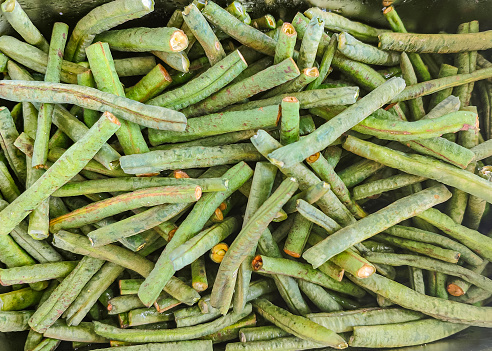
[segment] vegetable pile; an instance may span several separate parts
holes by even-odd
[[[113,29],[124,22],[143,17],[154,10],[153,0],[116,0],[92,9],[70,32],[66,23],[55,23],[49,41],[38,31],[16,0],[5,0],[0,9],[18,35],[0,37],[0,98],[17,103],[0,108],[0,284],[0,332],[29,331],[24,351],[54,351],[64,340],[80,351],[117,345],[122,351],[209,350],[296,350],[355,347],[386,348],[423,344],[450,336],[471,326],[492,328],[491,281],[492,237],[489,207],[492,202],[492,63],[476,51],[492,49],[492,31],[480,32],[478,21],[460,24],[457,34],[409,34],[393,5],[382,8],[390,29],[378,29],[314,7],[285,22],[269,14],[253,19],[237,0],[224,9],[213,2],[197,0],[171,14],[166,27]]]

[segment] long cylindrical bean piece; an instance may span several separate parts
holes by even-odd
[[[348,108],[331,120],[325,123],[314,132],[297,142],[283,147],[269,154],[269,156],[275,164],[283,166],[291,166],[295,163],[300,162],[309,156],[323,149],[328,146],[343,133],[357,124],[404,89],[405,83],[401,78],[392,78],[385,83]]]
[[[164,143],[171,143],[184,142],[198,139],[209,136],[250,129],[269,129],[276,126],[279,118],[279,108],[277,104],[271,106],[263,107],[247,111],[231,112],[224,112],[190,119],[187,124],[186,129],[178,132],[158,130],[153,129],[149,130],[149,139],[152,145],[156,145]]]
[[[251,177],[253,172],[246,163],[242,162],[236,165],[227,171],[223,177],[229,180],[229,189],[223,192],[207,193],[196,203],[193,209],[184,221],[180,225],[158,260],[154,269],[139,290],[139,296],[144,304],[151,305],[157,298],[162,288],[170,278],[174,271],[172,262],[169,257],[171,252],[199,232],[203,227],[208,219],[214,212],[221,203],[242,185]]]
[[[4,269],[0,271],[0,284],[5,285],[22,284],[27,283],[36,282],[65,277],[73,270],[78,263],[77,261],[63,261],[57,262],[40,264]]]
[[[409,185],[424,181],[426,178],[424,177],[406,174],[400,174],[384,179],[378,180],[360,185],[353,188],[353,195],[355,200],[357,200],[380,194],[384,192],[393,190]]]
[[[115,340],[144,343],[149,342],[166,342],[184,340],[189,340],[210,334],[222,329],[227,326],[233,324],[251,313],[252,309],[251,305],[247,304],[242,312],[239,313],[233,312],[217,319],[211,322],[195,326],[176,328],[178,329],[159,330],[120,329],[104,323],[94,322],[95,331],[100,335]]]
[[[88,161],[92,158],[105,142],[120,126],[119,122],[114,116],[109,113],[104,113],[100,119],[89,131],[85,136],[76,143],[48,170],[43,175],[36,183],[22,194],[0,213],[1,220],[4,224],[0,234],[7,234],[24,218],[45,199],[79,172]]]
[[[1,8],[3,14],[12,27],[19,33],[26,42],[37,47],[43,51],[47,53],[49,50],[49,43],[43,36],[31,21],[20,5],[16,0],[9,0],[2,3]]]
[[[366,255],[367,259],[374,261],[376,263],[388,264],[393,266],[406,265],[422,269],[438,271],[450,275],[457,276],[472,283],[473,284],[486,290],[490,291],[492,287],[492,281],[489,279],[479,274],[465,268],[453,264],[432,259],[420,256],[401,254],[368,252]]]
[[[47,160],[48,149],[48,145],[51,127],[51,123],[54,106],[53,104],[42,103],[39,111],[37,124],[36,139],[33,150],[32,167],[38,168],[44,166]],[[62,63],[62,58],[68,34],[68,26],[64,23],[58,22],[54,24],[50,45],[48,57],[47,68],[45,76],[45,82],[59,83]]]
[[[491,325],[491,316],[489,311],[490,307],[477,307],[426,295],[421,294],[401,284],[384,277],[374,273],[371,277],[362,279],[352,278],[355,283],[378,294],[405,308],[424,313],[438,319],[455,323],[460,323],[485,327]]]
[[[242,161],[258,161],[263,158],[256,150],[255,146],[248,144],[234,144],[214,147],[203,147],[199,146],[179,148],[172,150],[159,150],[148,152],[143,154],[123,156],[120,160],[121,167],[127,174],[141,174],[157,172],[168,169],[191,168],[197,167],[199,168],[236,163]]]
[[[188,45],[188,39],[182,31],[175,28],[163,27],[156,28],[137,27],[121,30],[113,30],[107,31],[96,36],[95,41],[107,42],[111,49],[118,51],[142,52],[155,51],[178,52],[184,50]]]
[[[349,34],[343,31],[338,37],[338,50],[344,55],[350,59],[368,64],[384,65],[391,66],[398,64],[400,60],[398,53],[380,50],[371,45],[366,44],[359,41]]]
[[[349,33],[360,40],[371,42],[377,42],[378,36],[385,31],[368,26],[359,22],[355,22],[333,12],[326,12],[317,7],[313,7],[305,11],[304,13],[308,18],[319,17],[324,21],[325,28],[331,31],[339,32],[344,31]]]
[[[410,346],[429,343],[452,335],[467,328],[467,325],[446,322],[433,319],[428,319],[424,320],[398,324],[388,325],[358,326],[354,327],[354,332],[349,341],[349,345],[355,347],[364,347],[387,348]],[[394,336],[387,338],[388,332]]]
[[[436,209],[429,209],[417,215],[421,218],[437,227],[448,235],[462,243],[489,261],[492,260],[492,240],[491,238],[457,223],[448,216]]]
[[[356,288],[353,284],[347,284],[347,281],[339,282],[319,271],[314,270],[307,264],[281,258],[273,258],[265,256],[256,256],[252,263],[253,269],[258,272],[269,274],[278,274],[287,275],[306,280],[315,284],[323,286],[331,290],[337,291],[351,296],[360,297],[365,295],[364,291]]]
[[[393,103],[409,100],[414,98],[431,94],[449,88],[485,79],[492,77],[492,67],[478,70],[471,73],[460,74],[449,76],[415,84],[407,87],[401,92],[394,97],[391,101]]]
[[[275,48],[274,65],[288,58],[293,56],[295,44],[296,43],[297,33],[294,27],[290,23],[284,22],[281,27],[279,33],[278,39]]]
[[[187,6],[183,12],[183,18],[188,27],[203,48],[209,60],[211,66],[215,65],[215,64],[226,56],[221,44],[215,35],[212,29],[198,8],[193,3],[192,5]]]
[[[415,228],[396,225],[387,229],[384,232],[391,235],[408,239],[437,245],[459,252],[463,260],[472,265],[480,265],[483,261],[480,257],[464,245],[444,236],[434,233]]]
[[[324,32],[324,24],[323,20],[318,17],[313,17],[309,22],[306,30],[302,39],[299,53],[299,57],[297,61],[299,69],[309,68],[312,67],[315,61],[317,51],[321,37]]]
[[[268,300],[260,298],[254,301],[253,304],[260,315],[271,322],[292,334],[306,340],[332,347],[338,349],[342,349],[347,347],[347,343],[342,338],[332,331],[315,323],[304,317],[294,315],[285,310],[274,305]]]
[[[306,251],[302,256],[316,268],[335,255],[345,250],[354,244],[358,243],[380,232],[405,219],[421,213],[427,209],[447,200],[451,195],[445,186],[437,186],[422,191],[399,200],[373,214],[366,217],[351,225],[341,229],[337,232]]]
[[[486,31],[478,33],[458,34],[427,34],[405,33],[382,33],[379,37],[379,48],[386,50],[426,53],[455,53],[469,51],[485,50],[492,47],[490,43],[492,36],[492,31]]]
[[[489,197],[489,192],[483,190],[489,188],[490,183],[471,173],[425,156],[405,153],[380,146],[349,136],[343,146],[347,150],[352,152],[358,155],[388,166],[396,168],[407,173],[438,180],[447,185],[453,186],[488,201],[492,201],[492,197]],[[466,182],[462,181],[466,178]]]
[[[288,58],[276,65],[274,65],[254,75],[221,90],[204,100],[195,105],[188,107],[182,111],[187,117],[194,117],[205,114],[214,112],[257,94],[260,92],[270,89],[295,78],[300,75],[300,71],[292,58]]]
[[[153,11],[154,7],[153,1],[143,0],[135,1],[121,0],[118,0],[96,7],[85,16],[79,20],[73,31],[67,44],[67,48],[64,56],[66,60],[77,62],[82,61],[85,57],[85,49],[91,44],[94,39],[95,35],[103,32],[109,29],[132,19],[139,18]]]
[[[376,239],[382,241],[407,250],[419,253],[423,255],[447,262],[452,263],[457,263],[461,255],[460,252],[443,248],[433,245],[416,241],[388,235],[379,233]]]
[[[379,308],[368,308],[349,311],[326,313],[314,313],[307,315],[310,320],[338,333],[353,331],[355,327],[385,324],[403,323],[421,319],[425,316],[419,312],[397,308]]]
[[[155,206],[164,203],[187,203],[197,201],[201,196],[201,188],[195,185],[189,185],[178,187],[155,187],[138,190],[94,203],[71,212],[60,217],[55,218],[50,221],[50,229],[53,233],[62,229],[78,228],[84,225],[94,223],[99,221],[106,217],[144,206]]]
[[[59,197],[68,197],[82,195],[105,192],[133,191],[146,188],[157,187],[171,187],[190,186],[195,185],[200,186],[203,192],[208,192],[223,191],[227,189],[228,180],[221,178],[182,178],[178,179],[165,177],[127,177],[121,178],[94,180],[90,180],[78,182],[71,182],[63,186],[52,194],[52,196]]]
[[[219,27],[223,31],[241,43],[267,55],[273,56],[275,52],[275,40],[274,40],[258,30],[242,22],[213,2],[208,0],[205,7],[202,11],[203,15],[214,25]]]
[[[211,301],[212,306],[220,309],[223,314],[226,312],[232,298],[230,286],[235,284],[235,272],[252,249],[257,243],[267,226],[285,203],[294,193],[298,187],[297,181],[293,178],[289,178],[284,180],[274,193],[263,203],[255,214],[249,220],[238,235],[227,252],[221,264],[212,290]]]

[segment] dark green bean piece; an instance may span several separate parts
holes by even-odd
[[[291,228],[289,232],[284,245],[283,250],[287,255],[297,258],[299,258],[303,252],[309,236],[313,223],[299,213],[294,215],[294,220]]]
[[[0,294],[0,311],[15,311],[27,309],[29,307],[38,304],[44,292],[32,290],[31,288],[25,288],[23,289],[16,290],[6,293]]]
[[[157,64],[157,65],[132,87],[125,89],[125,94],[127,98],[137,101],[145,103],[151,99],[158,95],[165,89],[170,86],[173,80],[165,68],[161,64]]]

